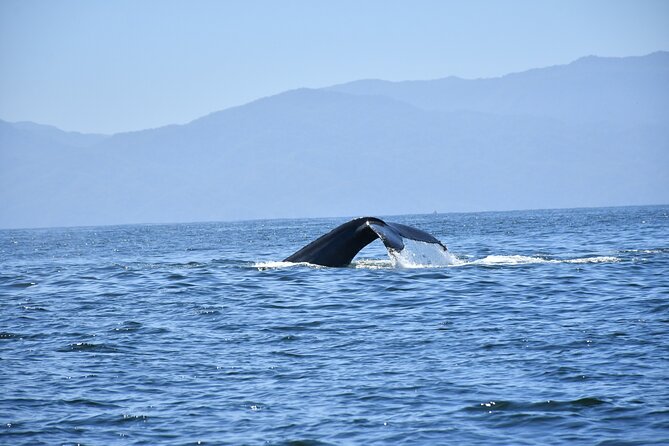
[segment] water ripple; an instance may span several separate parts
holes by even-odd
[[[348,269],[276,263],[339,220],[304,220],[0,231],[6,255],[0,257],[0,364],[0,443],[7,444],[379,444],[669,444],[667,417],[669,380],[666,370],[669,322],[667,298],[669,262],[667,207],[629,208],[406,216],[395,220],[427,230],[448,244],[458,261],[448,267],[396,268],[381,244],[368,246]]]

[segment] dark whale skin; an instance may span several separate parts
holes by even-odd
[[[357,253],[370,243],[378,238],[382,240],[387,249],[399,252],[404,248],[403,238],[438,244],[446,250],[446,248],[438,239],[427,233],[412,227],[396,223],[388,223],[376,217],[360,217],[352,220],[339,226],[310,243],[284,260],[286,262],[299,263],[303,262],[330,267],[340,267],[349,265]]]

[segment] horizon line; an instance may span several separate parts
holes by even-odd
[[[351,219],[361,217],[359,216],[350,215],[348,216],[318,216],[249,218],[191,221],[151,222],[118,223],[83,225],[35,226],[11,227],[0,227],[0,232],[11,231],[23,231],[61,229],[82,229],[139,226],[163,226],[182,225],[205,224],[228,223],[238,223],[266,221],[309,220],[334,219]],[[433,212],[392,214],[379,213],[378,215],[383,218],[392,217],[423,216],[434,215],[469,214],[510,213],[537,211],[553,211],[576,210],[629,208],[652,207],[669,207],[669,203],[659,204],[655,204],[635,204],[592,206],[560,207],[536,208],[529,208],[494,210],[456,211]]]

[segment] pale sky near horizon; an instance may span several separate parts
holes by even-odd
[[[315,88],[366,78],[394,80],[433,79],[452,75],[468,78],[492,77],[533,68],[568,63],[587,54],[616,57],[642,55],[669,48],[669,0],[602,1],[388,1],[186,1],[78,0],[66,1],[0,0],[0,119],[11,121],[28,120],[82,132],[113,133],[187,122],[209,113],[297,87]]]

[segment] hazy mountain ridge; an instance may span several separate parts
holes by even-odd
[[[448,111],[468,110],[499,114],[512,114],[551,117],[571,122],[585,121],[595,123],[605,121],[611,121],[624,125],[643,123],[669,123],[669,52],[657,52],[649,55],[625,58],[603,58],[590,56],[579,59],[570,64],[535,69],[494,78],[467,80],[454,77],[433,80],[396,82],[367,80],[332,86],[329,90],[361,95],[380,95],[397,99],[424,109]]]
[[[18,130],[24,130],[32,134],[41,135],[46,138],[56,141],[64,145],[68,145],[74,147],[90,147],[100,142],[108,137],[108,135],[98,134],[89,134],[71,131],[64,131],[54,126],[39,124],[27,121],[15,122],[10,124]]]
[[[587,57],[564,66],[544,68],[488,80],[445,79],[396,83],[361,81],[323,89],[297,89],[210,114],[186,124],[112,135],[60,135],[40,126],[0,122],[0,201],[6,211],[0,214],[0,227],[75,225],[337,215],[392,214],[416,212],[669,203],[669,131],[666,123],[669,107],[669,53],[655,53],[648,56],[615,60]],[[585,79],[588,89],[597,80],[597,95],[574,87],[573,79]],[[629,85],[620,72],[629,72],[645,86]],[[541,92],[542,86],[560,84],[559,92]],[[635,104],[624,119],[625,104]],[[552,104],[536,97],[554,97]],[[590,119],[597,108],[601,119]],[[597,98],[616,96],[607,102]]]

